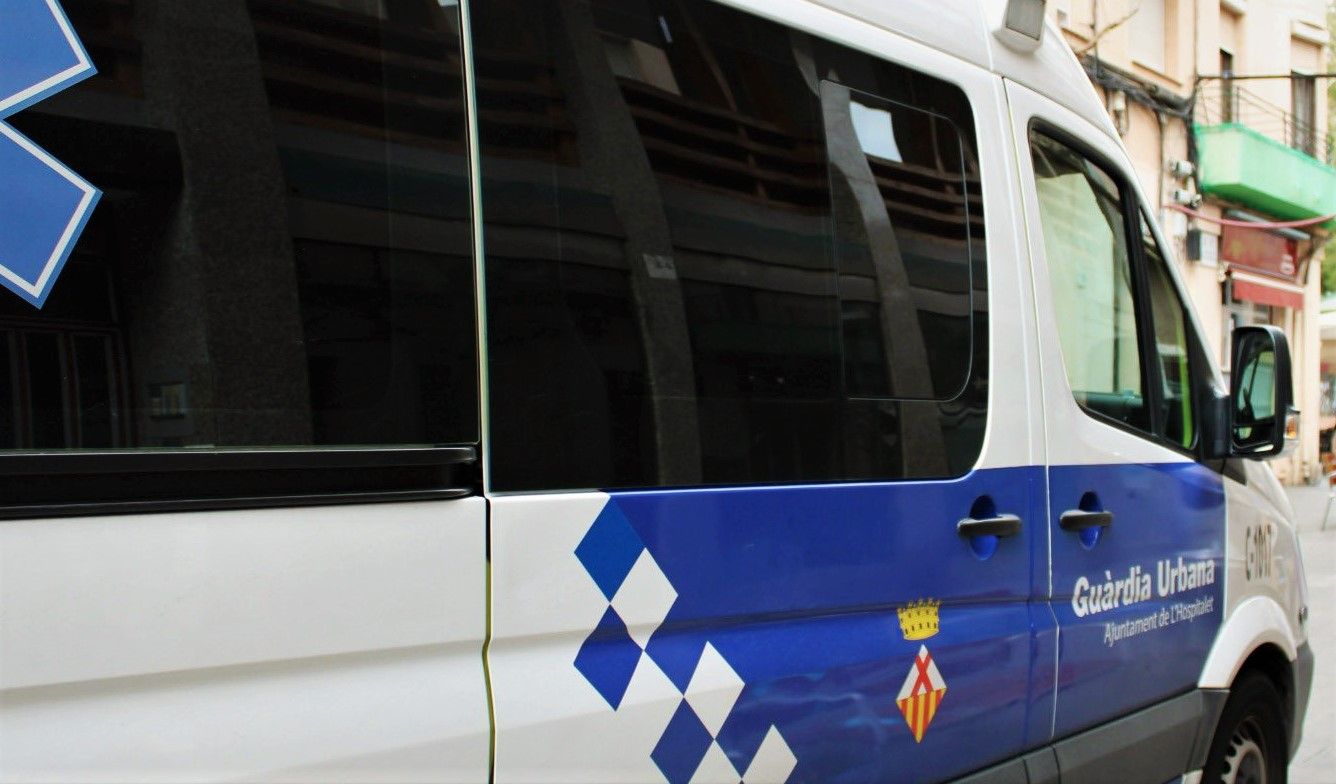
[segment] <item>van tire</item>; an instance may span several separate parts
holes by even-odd
[[[1286,731],[1281,697],[1268,677],[1253,670],[1242,675],[1233,688],[1222,713],[1208,756],[1202,780],[1203,784],[1286,784],[1287,776]]]

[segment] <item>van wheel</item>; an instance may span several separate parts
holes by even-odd
[[[1287,775],[1286,741],[1281,700],[1270,680],[1260,673],[1253,672],[1245,675],[1237,682],[1224,708],[1209,754],[1202,781],[1206,784],[1285,784]]]

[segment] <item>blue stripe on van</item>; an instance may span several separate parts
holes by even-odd
[[[613,493],[575,554],[610,601],[609,611],[582,647],[574,664],[616,711],[637,666],[656,666],[686,695],[651,756],[667,781],[685,784],[712,753],[722,752],[742,780],[822,781],[935,780],[954,777],[1043,743],[1052,718],[1053,661],[1035,640],[1053,646],[1049,609],[1031,587],[1045,584],[1046,532],[1043,468],[982,469],[958,480],[816,486]],[[1123,518],[1163,516],[1165,503],[1186,477],[1210,495],[1209,480],[1196,472],[1137,465],[1080,468],[1074,479],[1142,487],[1134,509],[1119,501]],[[922,647],[927,648],[945,686],[936,715],[918,741],[897,701]],[[1021,536],[1001,541],[993,555],[958,536],[954,525],[982,500],[1024,519]],[[922,640],[907,640],[896,610],[921,599],[941,601],[938,633]],[[1214,529],[1215,546],[1201,544],[1199,528],[1165,529],[1153,540],[1167,555],[1196,550],[1219,561],[1223,525]],[[662,617],[646,616],[630,595],[659,576],[677,595]],[[1173,631],[1136,642],[1151,660],[1184,653]],[[1219,615],[1195,624],[1184,670],[1200,671],[1206,651],[1194,642]],[[1145,666],[1139,674],[1151,691],[1170,687],[1157,666]],[[704,699],[691,690],[698,669],[714,674]],[[1078,658],[1063,669],[1076,682],[1085,663]],[[659,570],[650,578],[629,578],[633,568]],[[1108,547],[1110,559],[1127,555],[1121,548]],[[1217,504],[1203,495],[1203,510]]]
[[[1195,687],[1224,614],[1225,495],[1221,475],[1195,462],[1151,465],[1053,467],[1049,475],[1054,517],[1078,505],[1083,494],[1095,490],[1102,508],[1114,514],[1114,521],[1093,548],[1081,542],[1077,535],[1053,528],[1053,606],[1061,632],[1061,668],[1059,673],[1056,730],[1059,735],[1070,734]],[[1124,601],[1134,569],[1151,596],[1131,603]],[[1107,607],[1091,607],[1097,593]],[[1079,586],[1085,595],[1072,600]]]

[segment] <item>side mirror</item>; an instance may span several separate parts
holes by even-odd
[[[1297,412],[1292,407],[1293,398],[1290,354],[1286,336],[1279,328],[1272,326],[1250,326],[1237,328],[1233,333],[1232,352],[1232,372],[1229,411],[1230,455],[1258,459],[1280,455],[1286,450],[1286,436],[1293,417],[1297,423]]]

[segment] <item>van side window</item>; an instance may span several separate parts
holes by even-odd
[[[11,123],[105,193],[49,297],[40,310],[0,290],[0,401],[0,449],[230,448],[473,443],[477,441],[476,366],[468,175],[463,118],[458,14],[453,10],[394,0],[373,17],[310,2],[237,4],[237,13],[205,21],[170,4],[103,28],[96,15],[74,14],[75,32],[93,39],[121,35],[95,77],[13,117]]]
[[[28,460],[31,452],[78,475],[77,487],[43,497],[96,503],[261,498],[403,487],[405,461],[417,467],[479,440],[478,366],[470,186],[458,7],[408,0],[356,3],[297,1],[229,3],[225,14],[176,3],[77,5],[69,16],[75,33],[90,43],[98,73],[3,119],[101,193],[44,302],[33,304],[0,289],[0,459]],[[170,468],[193,466],[190,482],[107,479],[163,458],[170,449]],[[52,194],[50,172],[30,164],[3,185],[8,193]],[[44,230],[71,219],[53,195],[37,208]],[[445,481],[439,470],[412,469],[411,487],[436,487]],[[13,237],[0,245],[0,264],[17,265]],[[349,471],[366,454],[383,472]],[[262,471],[274,459],[301,467],[278,473]],[[242,474],[202,470],[225,463]]]
[[[503,491],[685,486],[958,476],[972,468],[981,450],[987,407],[987,284],[973,116],[965,94],[954,85],[706,0],[490,0],[474,7],[487,289],[491,487]]]
[[[1077,402],[1088,411],[1148,432],[1151,428],[1140,354],[1133,279],[1121,188],[1110,176],[1075,150],[1046,136],[1032,133],[1031,146],[1049,276],[1067,378]]]
[[[1195,412],[1196,388],[1190,360],[1192,353],[1188,337],[1191,333],[1184,306],[1170,275],[1165,258],[1159,249],[1146,218],[1142,214],[1140,229],[1143,254],[1146,261],[1147,277],[1153,320],[1157,363],[1162,381],[1159,412],[1160,434],[1174,444],[1189,449],[1193,447],[1196,439]]]

